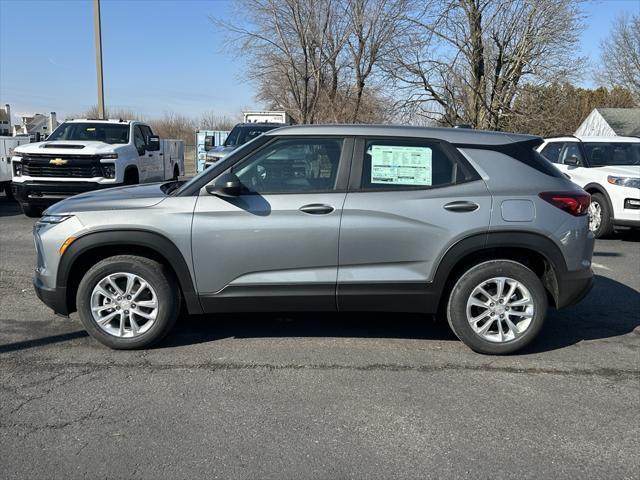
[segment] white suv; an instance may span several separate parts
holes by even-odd
[[[537,150],[552,162],[575,183],[591,194],[592,198],[589,210],[590,228],[598,238],[611,234],[616,226],[633,227],[640,228],[640,138],[634,137],[569,137],[548,138]]]

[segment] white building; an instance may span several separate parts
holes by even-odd
[[[590,113],[576,131],[575,135],[579,137],[588,136],[640,136],[640,108],[596,108]]]
[[[29,135],[33,141],[37,141],[42,140],[48,136],[59,124],[57,121],[55,112],[51,112],[49,116],[37,113],[32,116],[21,116],[21,124],[13,126],[13,135]]]
[[[0,108],[0,136],[11,136],[12,134],[11,113],[9,104],[6,104],[4,109]]]

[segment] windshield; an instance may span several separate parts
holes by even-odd
[[[236,125],[231,131],[224,143],[224,146],[239,146],[244,144],[265,132],[278,127],[271,125]]]
[[[617,166],[640,165],[640,142],[636,143],[608,143],[600,142],[588,143],[584,142],[584,147],[590,166],[594,167],[619,165]]]
[[[91,141],[98,141],[110,144],[127,144],[129,141],[129,124],[103,123],[86,123],[70,122],[61,124],[48,138],[48,141],[62,140]]]

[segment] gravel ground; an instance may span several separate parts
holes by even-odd
[[[413,315],[235,315],[182,318],[174,332],[156,349],[133,352],[112,352],[86,336],[76,315],[68,319],[57,318],[35,298],[30,281],[34,260],[31,230],[34,221],[21,215],[16,206],[0,195],[0,478],[293,478],[636,478],[640,469],[640,233],[628,232],[597,243],[594,264],[597,277],[594,289],[580,305],[558,312],[552,310],[540,338],[521,355],[494,357],[476,355],[455,339],[447,327]]]

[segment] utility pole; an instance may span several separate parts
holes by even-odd
[[[105,117],[104,97],[103,78],[102,53],[101,28],[100,0],[94,0],[94,25],[96,49],[97,86],[98,96],[98,115],[99,119],[104,119]]]

